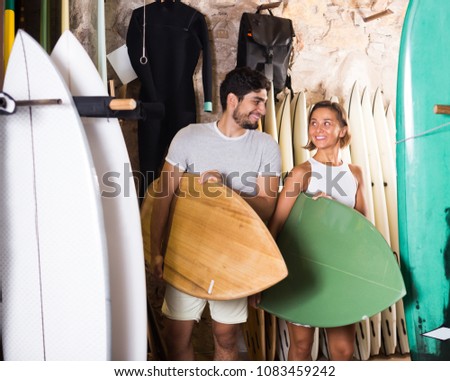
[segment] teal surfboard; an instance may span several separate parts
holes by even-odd
[[[397,151],[399,235],[401,266],[408,294],[404,301],[407,330],[412,360],[450,360],[450,168],[450,115],[434,113],[435,105],[450,105],[450,53],[448,47],[450,39],[450,9],[448,0],[410,0],[403,27],[399,60],[397,99]]]
[[[288,268],[288,277],[263,292],[260,307],[273,314],[288,321],[318,327],[334,327],[354,323],[379,312],[393,304],[405,295],[405,287],[398,264],[389,246],[377,229],[366,218],[356,211],[333,200],[322,198],[315,201],[300,193],[277,240],[278,245]]]

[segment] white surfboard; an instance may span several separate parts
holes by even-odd
[[[397,343],[397,347],[398,351],[402,354],[406,354],[410,353],[409,343],[408,341],[406,323],[405,313],[403,300],[401,298],[396,304],[396,311],[397,317],[396,321]]]
[[[294,165],[298,165],[304,162],[310,158],[310,152],[304,148],[308,141],[308,111],[305,92],[301,91],[296,94],[295,95],[291,102],[291,113],[292,121],[293,139]]]
[[[392,149],[392,137],[387,121],[381,89],[377,89],[374,97],[373,106],[373,112],[379,146],[380,158],[382,167],[382,171],[385,185],[385,191],[391,242],[391,246],[399,261],[399,243],[398,220],[397,197],[396,165]],[[395,336],[395,341],[398,333],[401,337],[403,348],[407,348],[406,341],[407,343],[406,332],[404,329],[404,312],[402,303],[397,303],[399,311],[398,321],[396,322],[396,326],[399,325],[400,330]],[[395,348],[388,345],[385,349],[387,355],[395,353]]]
[[[355,82],[352,90],[347,109],[348,117],[349,129],[351,136],[350,150],[351,162],[362,167],[365,185],[365,195],[367,206],[367,219],[375,225],[375,215],[373,203],[373,196],[370,185],[371,183],[370,168],[367,150],[367,141],[364,125],[364,120],[361,103],[361,99],[358,82]],[[362,321],[357,326],[357,342],[358,346],[354,356],[361,360],[366,360],[370,357],[371,349],[371,342],[373,338],[380,339],[377,335],[380,324],[381,315],[377,314],[371,321],[372,325],[375,329],[370,330],[370,333],[365,331],[369,328],[368,321]]]
[[[405,354],[410,353],[409,344],[407,336],[405,314],[403,300],[399,300],[396,304],[397,322],[397,349],[401,354]],[[386,113],[385,114],[389,132],[391,142],[394,161],[396,164],[396,122],[394,113],[392,103],[389,103],[386,109]],[[391,246],[396,254],[398,258],[400,266],[400,253],[396,250],[399,250],[399,241],[394,236],[394,242],[391,242]],[[398,221],[397,224],[398,227]]]
[[[273,83],[271,81],[271,87],[268,93],[268,99],[266,103],[266,113],[264,117],[263,130],[265,132],[272,136],[275,141],[278,142],[278,133],[276,116],[275,101],[274,91],[273,87]]]
[[[367,317],[358,322],[356,326],[355,343],[355,348],[354,357],[358,360],[364,361],[369,359],[371,355],[371,348],[373,340],[380,340],[381,334],[381,328],[379,323],[381,320],[381,314],[377,314],[378,320],[370,319]]]
[[[107,69],[106,46],[106,38],[105,1],[103,0],[98,0],[97,7],[97,58],[98,62],[97,67],[103,82],[104,87],[106,90],[107,74]]]
[[[386,109],[386,118],[388,126],[391,143],[393,153],[394,161],[396,160],[396,124],[395,117],[392,104],[390,103],[389,103]]]
[[[266,361],[274,361],[276,356],[276,347],[277,325],[277,317],[265,311],[264,314],[264,325],[265,329],[266,347]]]
[[[1,235],[0,243],[3,305],[3,351],[5,360],[110,360],[110,312],[107,255],[102,210],[93,162],[81,122],[66,85],[47,54],[36,41],[23,31],[18,31],[5,77],[4,91],[17,100],[60,99],[62,104],[25,107],[18,107],[15,114],[0,117],[1,124],[0,135],[2,178],[0,183],[1,205],[0,223]]]
[[[283,178],[290,172],[294,165],[293,151],[292,136],[290,105],[291,105],[291,95],[288,91],[283,97],[279,105],[277,110],[276,115],[278,130],[278,142],[280,147],[282,163],[282,174]]]
[[[396,171],[396,167],[394,157],[391,149],[392,143],[384,110],[383,99],[382,94],[380,89],[377,89],[373,103],[373,112],[378,142],[382,170],[385,186],[386,199],[391,240],[393,245],[397,245],[398,239],[398,227],[397,204],[397,194]],[[393,247],[395,253],[399,253],[398,247]]]
[[[340,150],[341,158],[344,163],[351,163],[351,158],[349,146],[347,144],[347,146],[341,149]],[[340,104],[339,99],[337,96],[332,96],[329,101]]]
[[[381,163],[379,152],[377,135],[375,129],[375,124],[372,111],[372,103],[369,90],[365,88],[362,98],[362,106],[365,124],[364,122],[367,139],[369,160],[372,182],[372,190],[374,203],[375,219],[375,225],[377,229],[383,236],[387,243],[391,244],[386,201]],[[389,308],[381,312],[381,327],[383,346],[391,348],[396,346],[396,313],[395,304]],[[372,355],[379,354],[380,347],[372,346]]]
[[[355,82],[350,98],[347,112],[348,114],[349,130],[352,136],[350,146],[351,162],[362,167],[364,181],[366,185],[365,190],[366,191],[365,196],[368,208],[366,218],[374,224],[375,220],[373,201],[373,197],[370,186],[371,182],[370,168],[367,150],[367,139],[364,126],[364,118],[361,105],[361,99],[358,82]]]
[[[102,197],[108,251],[111,295],[112,359],[116,361],[136,360],[144,362],[147,358],[147,343],[146,339],[147,325],[145,269],[139,207],[129,158],[121,129],[118,120],[113,118],[82,118],[83,123],[92,154]],[[51,55],[52,60],[63,76],[73,96],[108,96],[94,64],[83,47],[71,32],[66,31],[59,39]]]

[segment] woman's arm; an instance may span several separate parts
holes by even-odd
[[[279,195],[274,213],[268,225],[269,230],[274,238],[276,238],[281,230],[299,194],[307,189],[308,184],[311,173],[311,166],[309,162],[305,162],[293,168],[286,178],[283,188]]]

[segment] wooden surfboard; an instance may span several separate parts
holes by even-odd
[[[389,246],[378,231],[364,216],[352,209],[333,200],[320,198],[316,201],[302,193],[298,197],[277,240],[278,245],[285,259],[289,272],[286,278],[263,292],[260,306],[267,311],[288,321],[319,327],[336,327],[358,322],[367,316],[371,316],[393,304],[406,293],[399,268]],[[320,238],[326,236],[326,240]]]
[[[277,318],[261,309],[256,309],[249,307],[248,312],[248,318],[246,322],[242,324],[242,328],[244,339],[247,349],[248,359],[252,361],[274,361],[276,354],[276,340]]]
[[[0,136],[1,153],[4,178],[0,184],[1,198],[0,224],[2,237],[0,244],[3,311],[3,334],[2,341],[5,360],[110,360],[110,302],[106,244],[101,203],[92,158],[83,128],[72,98],[61,76],[42,47],[25,32],[19,31],[15,40],[5,78],[4,91],[17,100],[60,99],[61,104],[19,107],[14,114],[0,116],[2,129]]]
[[[257,308],[257,309],[249,307],[248,312],[248,319],[242,326],[244,339],[247,349],[248,359],[251,361],[267,361],[266,352],[266,345],[265,316],[264,310]]]
[[[171,214],[171,224],[165,256],[164,279],[174,287],[188,294],[205,299],[220,300],[235,299],[255,294],[278,282],[287,276],[286,265],[276,244],[266,226],[252,208],[235,192],[223,185],[214,183],[199,184],[197,176],[185,174],[181,179],[179,191],[172,205]],[[151,210],[155,194],[154,186],[150,186],[145,198],[141,212],[141,219],[144,232],[144,248],[147,260],[151,259],[149,242]]]
[[[92,154],[100,189],[106,233],[111,284],[112,361],[147,361],[147,346],[146,337],[147,323],[145,270],[139,208],[130,161],[120,125],[116,118],[82,118],[87,138]],[[84,48],[70,31],[66,31],[60,37],[51,54],[51,58],[66,82],[73,96],[109,96],[95,66]]]
[[[446,0],[410,0],[403,27],[400,47],[397,95],[397,168],[399,234],[401,267],[408,292],[404,302],[410,350],[412,360],[450,360],[450,288],[449,277],[450,255],[450,210],[449,187],[450,140],[449,115],[437,113],[436,105],[450,105],[450,73],[448,69],[448,51],[446,43],[450,37],[450,9]]]
[[[387,243],[391,246],[390,232],[388,218],[384,181],[379,149],[379,137],[377,136],[376,127],[372,110],[372,102],[369,90],[366,88],[363,93],[362,100],[362,107],[364,119],[364,125],[367,141],[367,147],[370,171],[372,183],[372,190],[374,207],[375,225],[377,229],[383,236]],[[385,354],[394,354],[396,346],[396,311],[394,305],[381,312],[381,318],[382,346]],[[372,348],[371,355],[378,354],[380,347],[376,348],[376,345],[371,345]],[[377,343],[374,339],[373,344]]]

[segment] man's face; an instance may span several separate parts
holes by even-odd
[[[258,121],[265,115],[266,111],[267,91],[265,89],[257,92],[252,92],[244,96],[239,102],[233,113],[233,118],[238,125],[245,129],[258,129]]]

